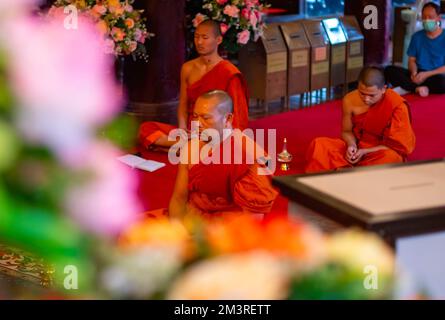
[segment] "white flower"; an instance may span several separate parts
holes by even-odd
[[[376,267],[380,275],[391,275],[394,271],[394,255],[390,248],[375,234],[361,232],[353,229],[335,234],[328,242],[328,256],[331,261],[339,262],[345,264],[358,273],[363,274],[364,267],[371,266]]]
[[[160,249],[154,248],[139,248],[141,249],[120,252],[113,257],[109,266],[102,272],[101,277],[102,287],[114,298],[122,298],[145,299],[151,298],[152,295],[164,289],[179,269],[181,265],[181,261],[178,255],[174,250],[167,248]]]
[[[276,258],[264,252],[250,252],[250,253],[222,256],[209,260],[205,261],[193,266],[187,271],[176,281],[168,295],[168,299],[184,299],[235,300],[241,299],[244,300],[282,299],[286,298],[290,269]]]

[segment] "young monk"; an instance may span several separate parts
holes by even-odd
[[[182,129],[188,129],[190,124],[190,117],[197,98],[206,92],[217,89],[226,91],[230,96],[233,102],[234,109],[233,114],[233,127],[243,130],[247,127],[248,119],[248,97],[247,86],[244,78],[240,72],[233,64],[228,61],[223,59],[218,53],[218,47],[222,42],[222,37],[219,24],[211,20],[206,20],[197,26],[194,36],[195,47],[200,57],[187,62],[182,66],[181,73],[180,98],[177,115],[178,115],[178,126]],[[139,132],[139,138],[141,146],[145,149],[167,149],[175,143],[175,141],[168,141],[168,133],[176,127],[171,125],[157,122],[146,122],[141,125]]]
[[[403,162],[414,149],[415,145],[415,136],[412,128],[409,108],[405,100],[394,91],[386,87],[384,74],[382,69],[370,66],[363,68],[359,76],[358,89],[347,94],[343,100],[342,139],[335,139],[323,137],[314,139],[308,149],[306,159],[307,159],[306,172],[311,173],[349,167]]]

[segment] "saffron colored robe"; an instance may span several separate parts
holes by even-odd
[[[255,144],[255,150],[247,150],[246,145],[246,140],[250,138],[241,133],[237,133],[241,139],[235,139],[233,134],[222,142],[219,146],[219,154],[220,164],[213,163],[205,164],[200,161],[199,163],[191,166],[188,173],[188,204],[199,211],[201,215],[213,217],[221,216],[221,213],[228,214],[238,214],[242,212],[256,214],[265,214],[269,213],[278,194],[272,186],[271,181],[271,175],[259,175],[257,170],[261,167],[266,168],[256,160],[259,147]],[[230,144],[231,152],[230,164],[223,164],[224,146]],[[241,164],[235,163],[235,153],[242,151]]]
[[[258,168],[267,168],[262,164],[255,160],[259,147],[255,145],[254,155],[249,154],[251,150],[246,150],[246,140],[235,140],[232,135],[219,145],[219,163],[212,163],[206,164],[201,161],[196,164],[189,164],[188,177],[188,201],[187,206],[193,209],[192,212],[199,215],[204,218],[210,219],[243,214],[266,214],[270,212],[278,193],[273,187],[271,183],[271,179],[272,175],[262,175],[258,174]],[[224,150],[224,144],[231,143],[231,159],[230,164],[223,164]],[[147,212],[144,216],[153,218],[168,215],[168,210],[163,209]],[[242,150],[242,159],[239,164],[235,163],[235,149]],[[243,134],[240,133],[244,139],[250,139]]]
[[[233,64],[226,60],[222,60],[199,80],[195,82],[187,87],[187,95],[188,103],[187,107],[188,119],[187,121],[189,124],[195,103],[199,96],[211,90],[222,90],[227,92],[231,97],[233,101],[233,119],[232,126],[241,130],[247,129],[248,121],[248,101],[249,101],[246,81],[239,70]],[[139,131],[139,138],[141,146],[146,149],[164,134],[168,135],[168,133],[176,127],[168,124],[158,122],[148,121],[141,125]]]
[[[379,145],[383,145],[389,148],[389,150],[381,150],[367,154],[354,166],[363,166],[403,162],[406,158],[415,149],[415,136],[411,124],[411,118],[409,108],[405,100],[391,89],[387,89],[382,100],[370,107],[367,112],[357,115],[352,115],[353,133],[357,140],[357,145],[358,149],[375,147]],[[342,168],[353,167],[345,158],[347,147],[346,143],[341,139],[335,139],[324,137],[313,139],[308,149],[306,157],[307,163],[305,171],[309,173],[331,170]],[[359,98],[357,90],[348,94],[351,101],[357,101]]]

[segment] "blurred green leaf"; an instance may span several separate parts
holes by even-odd
[[[13,104],[13,100],[11,92],[6,77],[7,73],[6,66],[6,58],[4,54],[0,49],[0,114],[6,115],[12,110]]]
[[[0,119],[0,147],[1,145],[0,152],[0,172],[8,169],[13,166],[14,162],[16,159],[20,146],[19,140],[15,132],[14,128],[5,122]]]
[[[118,117],[100,131],[100,136],[109,140],[117,146],[122,149],[127,151],[131,149],[136,145],[138,128],[138,123],[132,116],[123,115]]]
[[[364,284],[365,275],[351,270],[345,265],[334,263],[328,263],[315,270],[298,276],[292,283],[290,293],[289,299],[294,300],[346,300],[369,299],[387,299],[391,298],[392,288],[392,284],[391,279],[379,276],[379,286],[378,290],[371,290],[365,289]]]

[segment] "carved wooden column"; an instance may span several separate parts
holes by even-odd
[[[383,64],[389,62],[389,48],[391,29],[390,31],[391,26],[392,6],[391,0],[345,0],[345,15],[355,15],[362,29],[365,38],[364,42],[365,56],[365,64]],[[368,14],[364,14],[364,8],[368,5],[372,5],[378,8],[378,29],[371,29],[369,30],[364,28],[363,23],[365,18]]]
[[[149,59],[148,63],[141,61],[134,62],[131,57],[126,59],[124,74],[124,81],[127,88],[130,103],[128,109],[129,113],[148,119],[167,122],[176,122],[176,111],[180,85],[180,70],[185,58],[185,0],[139,0],[135,2],[136,9],[144,9],[147,20],[147,26],[150,32],[156,35],[148,41],[148,49]]]

